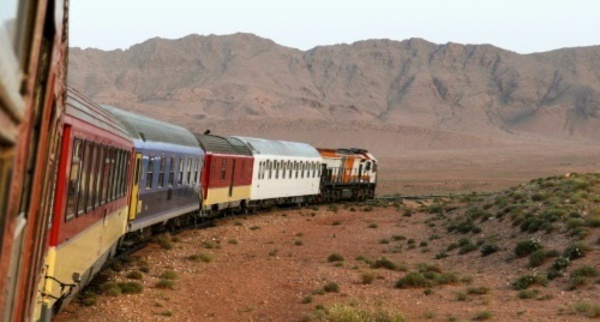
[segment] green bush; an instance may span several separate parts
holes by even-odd
[[[421,273],[417,272],[410,272],[402,278],[397,281],[395,285],[396,288],[429,288],[433,286],[432,282],[426,279]]]
[[[385,257],[383,257],[378,259],[373,263],[371,264],[371,268],[377,269],[378,268],[383,268],[391,270],[395,270],[397,267],[397,265],[396,264]]]
[[[172,280],[166,279],[160,279],[155,285],[155,287],[162,289],[173,289],[175,284],[176,283]]]
[[[323,289],[326,292],[339,292],[340,287],[339,286],[337,283],[333,282],[330,282],[324,285]]]
[[[173,280],[175,280],[179,278],[179,274],[173,270],[167,270],[162,273],[161,273],[159,277],[162,279]]]
[[[341,255],[337,253],[333,253],[329,255],[327,259],[328,262],[336,262],[336,261],[340,262],[344,261],[344,257]]]
[[[122,283],[118,283],[119,288],[120,288],[122,293],[125,294],[135,294],[142,293],[143,289],[143,285],[137,282],[120,282]]]
[[[539,291],[535,289],[526,289],[519,291],[519,292],[517,296],[520,299],[530,299],[534,298],[538,295]]]
[[[514,281],[512,285],[515,290],[521,290],[526,289],[533,285],[537,285],[546,286],[548,282],[547,277],[544,275],[525,275],[520,277],[515,281]]]
[[[541,249],[537,250],[530,254],[529,259],[529,267],[537,267],[541,266],[548,256],[547,257],[547,252]]]
[[[581,242],[577,242],[567,247],[562,255],[572,261],[573,260],[581,258],[586,256],[587,252],[589,251],[589,247]]]
[[[528,255],[532,253],[537,250],[542,249],[543,247],[539,242],[532,240],[525,240],[527,241],[522,241],[518,242],[515,248],[515,254],[519,257],[523,257]]]
[[[481,248],[481,253],[483,257],[490,255],[498,251],[499,249],[499,247],[497,245],[493,244],[484,244]]]
[[[139,280],[143,279],[143,274],[139,271],[132,271],[125,276],[130,279]]]

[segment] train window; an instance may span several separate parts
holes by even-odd
[[[287,168],[286,169],[287,163],[288,162],[283,161],[282,166],[282,179],[285,179],[286,178],[286,174]]]
[[[79,183],[79,193],[78,200],[77,215],[83,214],[85,211],[85,200],[86,202],[88,184],[90,163],[91,145],[91,141],[85,141],[84,146],[84,154],[81,173]]]
[[[164,183],[164,173],[166,166],[166,156],[161,156],[160,159],[159,166],[158,183],[158,187],[159,189],[163,187]]]
[[[119,179],[121,176],[121,172],[122,170],[121,165],[121,161],[122,157],[121,150],[117,149],[116,148],[114,156],[113,165],[113,166],[115,170],[112,178],[111,191],[110,190],[111,196],[111,200],[113,200],[117,199],[118,187]]]
[[[125,196],[127,192],[127,181],[128,175],[130,171],[129,169],[131,166],[131,152],[127,151],[125,151],[125,171],[123,176],[122,191],[122,196]]]
[[[264,168],[263,162],[261,162],[263,161],[259,162],[259,168],[258,175],[258,179],[262,179]]]
[[[184,163],[184,159],[182,156],[179,160],[179,176],[178,185],[181,185],[183,182]]]
[[[198,181],[199,159],[195,159],[197,160],[194,160],[194,183],[195,185]]]
[[[65,217],[66,222],[71,219],[75,216],[76,212],[77,200],[79,189],[79,180],[81,172],[82,167],[83,149],[83,145],[81,139],[75,139],[73,145],[73,150],[71,166],[70,171],[67,202]]]
[[[273,175],[274,166],[273,163],[274,161],[267,160],[267,166],[269,174],[268,175],[268,179],[272,179]]]
[[[313,162],[312,165],[312,172],[313,170],[312,177],[315,178],[316,176],[316,172],[317,166],[315,162]]]
[[[274,161],[275,178],[276,179],[280,178],[279,177],[279,164],[280,162],[276,160],[277,161]]]
[[[175,160],[172,156],[169,161],[169,176],[168,183],[169,187],[173,187],[174,181],[174,168]]]
[[[220,181],[224,181],[226,177],[226,170],[227,160],[225,159],[222,160],[221,172]]]
[[[105,154],[103,168],[103,175],[102,196],[102,204],[105,204],[108,200],[108,192],[110,181],[110,160],[112,151],[110,147],[106,146],[108,147],[105,147]]]
[[[105,146],[103,145],[99,145],[98,148],[98,159],[96,169],[96,186],[95,188],[96,194],[94,198],[94,207],[98,207],[99,206],[101,202],[102,190],[102,183],[103,179],[102,174],[104,164],[105,152]]]
[[[149,156],[148,161],[146,176],[146,190],[148,190],[152,189],[153,180],[154,164],[154,156]]]
[[[295,178],[297,179],[299,175],[298,166],[298,162],[296,161],[294,161],[294,166]]]
[[[91,153],[91,160],[89,168],[89,175],[88,173],[89,182],[87,199],[86,208],[86,213],[92,210],[94,205],[95,189],[95,182],[97,170],[97,158],[98,150],[96,144],[92,144],[91,147],[92,148]]]
[[[187,185],[191,185],[191,178],[192,164],[192,160],[193,159],[189,158],[187,160],[187,178],[186,183]]]

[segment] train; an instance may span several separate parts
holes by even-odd
[[[156,233],[186,227],[201,219],[232,213],[247,213],[260,209],[283,205],[297,205],[344,200],[362,200],[374,197],[377,179],[377,159],[366,150],[353,148],[347,149],[331,149],[317,148],[305,143],[236,136],[220,136],[208,133],[196,134],[185,128],[110,106],[96,104],[75,90],[68,88],[54,204],[48,243],[47,270],[42,291],[41,310],[37,316],[42,320],[48,320],[69,302],[121,248],[146,240]]]
[[[0,321],[31,321],[34,308],[41,300],[40,285],[45,279],[47,245],[57,166],[60,153],[60,138],[62,134],[67,71],[65,62],[68,58],[68,0],[12,0],[2,2],[0,13],[0,274]]]
[[[68,50],[68,2],[60,0],[11,1],[9,7],[11,14],[0,13],[0,257],[0,318],[4,321],[49,321],[77,295],[112,258],[125,248],[146,240],[157,233],[189,226],[206,218],[235,213],[248,213],[269,207],[374,198],[377,182],[377,159],[366,150],[355,148],[318,148],[305,143],[238,136],[220,136],[206,132],[194,133],[186,128],[111,106],[97,104],[77,91],[66,86]]]

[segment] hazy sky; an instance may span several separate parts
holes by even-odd
[[[586,46],[600,44],[600,1],[596,0],[365,0],[302,0],[298,1],[280,0],[168,0],[70,0],[70,45],[74,47],[91,47],[105,49],[125,48],[153,37],[175,39],[194,33],[202,35],[215,34],[219,35],[246,32],[270,39],[281,45],[307,50],[316,46],[355,42],[359,40],[386,38],[396,40],[418,37],[436,43],[454,42],[476,44],[487,43],[521,53],[545,51],[565,47]]]

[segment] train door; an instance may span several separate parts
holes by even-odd
[[[129,216],[129,220],[133,220],[136,218],[138,211],[139,189],[139,182],[140,172],[142,164],[141,165],[142,159],[142,154],[139,153],[135,155],[135,164],[132,183],[131,196],[130,211]]]

